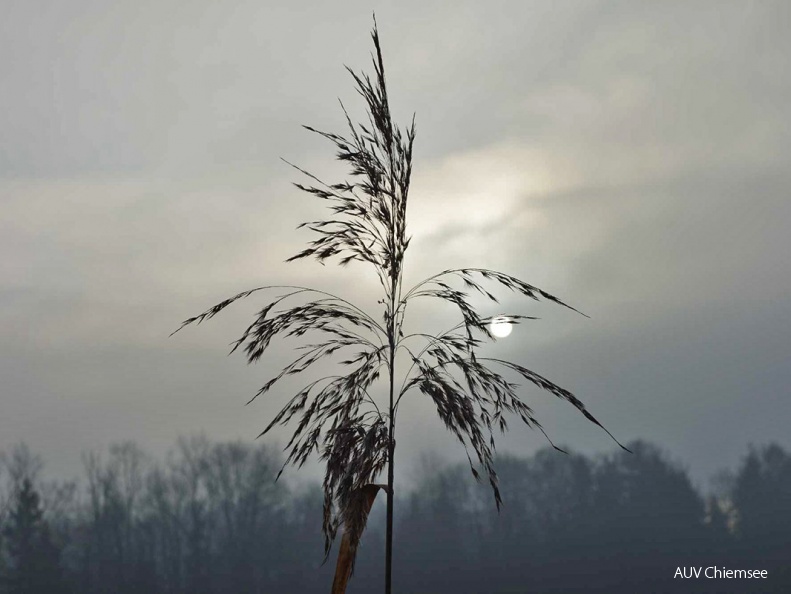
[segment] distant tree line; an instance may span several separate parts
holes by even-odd
[[[486,490],[473,481],[466,466],[425,465],[414,491],[397,507],[394,590],[407,593],[606,592],[791,592],[791,456],[776,444],[749,450],[739,467],[723,479],[718,493],[704,495],[694,487],[683,467],[667,458],[656,446],[640,441],[629,444],[632,454],[622,451],[596,458],[545,450],[528,459],[501,456],[497,462],[505,505],[498,515]],[[330,587],[334,558],[320,567],[324,552],[321,534],[322,494],[319,486],[298,490],[274,479],[283,461],[272,448],[238,443],[214,443],[203,437],[181,439],[166,461],[157,463],[132,442],[111,446],[108,453],[84,456],[84,477],[77,483],[46,481],[42,474],[42,460],[22,444],[3,457],[0,497],[0,592],[18,594],[105,594],[325,593]],[[376,592],[381,588],[383,536],[373,521],[363,540],[349,592]],[[673,579],[677,566],[767,570],[769,578],[758,583]],[[384,513],[380,502],[373,513]]]

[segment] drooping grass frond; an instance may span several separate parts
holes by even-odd
[[[549,293],[515,277],[499,272],[487,269],[473,268],[463,268],[445,270],[422,281],[413,287],[402,299],[402,305],[421,287],[428,284],[436,284],[442,288],[448,285],[436,279],[448,275],[454,275],[460,277],[466,286],[472,288],[496,302],[498,301],[491,293],[483,289],[480,283],[473,280],[473,274],[479,275],[485,280],[495,282],[511,290],[537,301],[542,298],[572,310],[588,318],[588,316]]]
[[[190,324],[199,324],[206,320],[211,319],[231,304],[256,292],[269,289],[293,289],[293,291],[281,296],[267,305],[259,314],[259,318],[266,315],[270,310],[286,298],[302,293],[317,293],[326,296],[335,302],[341,307],[345,307],[355,311],[357,315],[366,320],[380,332],[384,332],[381,326],[363,311],[348,301],[332,294],[319,290],[305,287],[288,285],[271,285],[259,287],[242,292],[217,304],[200,314],[186,320],[175,330],[169,335],[172,336]]]
[[[586,408],[584,404],[575,396],[570,392],[558,386],[549,380],[538,374],[520,365],[499,359],[489,358],[483,359],[499,363],[504,366],[517,372],[523,377],[538,387],[570,403],[582,413],[587,419],[601,428],[624,450],[629,451],[626,447],[617,440]]]
[[[370,423],[358,418],[345,419],[330,429],[321,458],[326,462],[328,469],[323,484],[325,496],[323,528],[325,535],[325,559],[329,552],[338,528],[341,523],[349,537],[353,551],[355,550],[364,530],[368,511],[362,496],[367,486],[373,483],[386,467],[388,447],[388,426],[385,419],[378,417]]]
[[[431,397],[444,424],[464,445],[473,475],[480,479],[470,456],[470,448],[488,475],[498,509],[501,501],[493,464],[494,430],[499,428],[502,433],[507,429],[507,415],[516,415],[529,427],[540,430],[554,448],[558,450],[534,415],[532,409],[519,398],[517,391],[518,385],[510,382],[485,364],[489,362],[497,363],[518,374],[535,386],[569,402],[589,420],[603,429],[619,446],[624,447],[586,408],[576,396],[540,375],[518,364],[498,359],[476,357],[476,350],[483,342],[474,335],[479,332],[489,339],[494,338],[489,328],[493,318],[481,317],[470,303],[466,292],[455,288],[442,278],[459,278],[466,289],[472,290],[496,303],[498,298],[484,286],[486,282],[497,284],[535,300],[545,299],[577,312],[582,313],[545,291],[510,275],[487,269],[463,268],[443,271],[420,282],[405,294],[399,305],[402,318],[410,299],[426,297],[439,299],[451,304],[459,311],[462,321],[449,331],[435,336],[422,333],[414,333],[400,339],[399,346],[407,349],[413,361],[398,397],[399,402],[409,390],[414,388]],[[427,345],[416,354],[403,343],[414,336],[426,339]],[[526,316],[508,315],[509,322],[515,324],[524,319],[536,319]],[[482,428],[488,433],[488,440],[482,439]],[[463,378],[464,386],[454,378]]]
[[[386,334],[380,324],[351,303],[335,295],[303,287],[269,286],[242,292],[185,321],[177,331],[190,324],[198,324],[215,316],[232,303],[262,289],[279,288],[293,289],[268,303],[232,345],[231,354],[241,347],[249,363],[257,362],[271,345],[275,337],[299,337],[312,333],[324,334],[325,340],[297,347],[302,353],[259,389],[250,401],[266,393],[283,378],[303,373],[318,361],[334,357],[341,352],[357,349],[336,363],[343,366],[356,366],[348,375],[325,377],[311,383],[297,393],[275,417],[261,434],[265,434],[278,424],[287,424],[295,417],[299,417],[297,427],[286,447],[288,454],[284,466],[291,464],[301,467],[312,453],[320,453],[320,457],[327,460],[326,495],[346,515],[325,517],[325,536],[329,547],[335,534],[333,523],[340,517],[346,517],[354,507],[354,489],[373,481],[386,461],[386,448],[382,447],[381,429],[385,420],[378,411],[363,410],[365,402],[374,405],[367,391],[379,376],[380,368],[389,364],[384,354]],[[282,309],[274,309],[285,299],[317,292],[322,298]],[[369,435],[354,447],[349,447],[352,430]],[[357,540],[352,539],[355,548]]]

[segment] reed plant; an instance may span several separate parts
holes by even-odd
[[[411,240],[407,233],[407,205],[413,164],[414,120],[403,130],[393,123],[378,29],[373,20],[373,74],[358,73],[346,67],[367,107],[367,121],[355,125],[341,102],[349,130],[342,135],[304,127],[334,144],[337,159],[349,167],[349,180],[328,184],[304,169],[290,163],[308,182],[295,184],[298,189],[323,201],[331,216],[301,224],[315,234],[308,247],[286,261],[313,258],[322,263],[336,257],[341,265],[362,261],[374,271],[382,290],[382,316],[377,319],[344,297],[304,286],[268,285],[244,291],[183,322],[178,329],[210,319],[235,302],[258,293],[275,293],[232,346],[231,353],[241,349],[250,363],[258,361],[276,337],[318,337],[297,348],[299,355],[259,389],[251,401],[271,391],[282,379],[307,372],[316,362],[330,360],[339,364],[339,373],[311,380],[293,396],[260,434],[264,435],[277,425],[296,424],[283,466],[301,466],[314,454],[325,464],[323,531],[327,556],[341,525],[353,558],[364,529],[371,502],[371,488],[386,475],[386,559],[385,592],[391,594],[392,574],[395,441],[398,411],[405,395],[416,391],[432,401],[442,422],[464,447],[474,479],[489,481],[497,509],[502,504],[494,462],[496,432],[507,430],[507,417],[515,417],[531,428],[544,432],[531,407],[518,395],[519,385],[506,377],[516,376],[572,405],[590,421],[602,426],[575,395],[522,365],[502,359],[478,356],[479,346],[494,339],[491,329],[492,317],[481,316],[469,300],[474,292],[497,304],[493,289],[498,286],[534,300],[544,300],[580,312],[549,293],[511,275],[483,268],[444,269],[409,288],[403,287],[403,261]],[[403,332],[408,305],[418,299],[440,300],[456,309],[460,322],[443,333]],[[375,398],[371,389],[380,378],[387,383],[386,397]],[[515,325],[536,318],[517,314],[499,314]],[[396,376],[397,361],[406,361],[404,374]]]

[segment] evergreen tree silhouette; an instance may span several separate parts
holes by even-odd
[[[50,529],[43,515],[40,497],[29,478],[24,478],[15,492],[7,523],[3,530],[8,562],[4,579],[5,591],[11,594],[53,594],[66,591],[62,576],[59,562],[60,552],[52,539]]]
[[[732,495],[733,502],[737,511],[737,532],[742,556],[768,569],[776,583],[781,583],[787,587],[791,586],[791,570],[788,563],[789,553],[791,549],[791,456],[778,445],[771,444],[761,448],[751,448],[735,478]]]

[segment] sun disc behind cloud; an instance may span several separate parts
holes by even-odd
[[[513,328],[513,324],[509,317],[502,316],[497,316],[491,320],[490,328],[493,335],[498,338],[504,338],[510,335]]]

